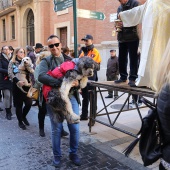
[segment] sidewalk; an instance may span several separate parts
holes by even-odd
[[[82,164],[79,168],[71,163],[68,158],[68,137],[62,138],[62,155],[63,153],[61,168],[54,168],[51,163],[52,157],[53,156],[52,151],[50,136],[50,123],[49,118],[50,117],[46,116],[45,125],[46,138],[39,137],[37,107],[32,107],[32,108],[28,115],[28,119],[31,125],[25,131],[21,130],[18,126],[16,117],[13,109],[13,116],[11,121],[5,119],[5,111],[0,112],[0,146],[1,150],[0,155],[0,170],[52,170],[56,169],[67,170],[72,170],[76,169],[85,170],[96,170],[100,169],[105,170],[142,170],[149,169],[142,166],[137,146],[130,157],[131,158],[127,158],[120,152],[134,139],[122,133],[97,123],[92,128],[92,132],[90,133],[87,125],[88,121],[80,121],[80,141],[79,154],[82,160]],[[139,122],[135,114],[135,110],[129,114],[125,113],[124,112],[123,117],[120,117],[120,124],[126,127],[136,131],[140,127]],[[156,163],[148,168],[156,170],[158,163]],[[67,126],[65,121],[64,126],[67,132],[68,130]],[[99,102],[98,107],[101,108],[101,102],[99,97]],[[100,118],[106,121],[108,120],[105,117]],[[106,100],[111,101],[111,98]],[[146,108],[144,112],[146,115]],[[121,102],[120,100],[118,104]],[[0,106],[2,106],[1,102]],[[80,111],[81,114],[81,108]]]

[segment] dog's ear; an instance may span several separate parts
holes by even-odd
[[[100,63],[94,62],[94,67],[95,65],[94,70],[99,71],[100,69]]]
[[[23,70],[25,70],[24,62],[22,58],[21,64],[18,66],[18,69]]]

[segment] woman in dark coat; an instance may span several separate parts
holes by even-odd
[[[2,51],[1,55],[0,56],[0,91],[1,89],[4,97],[3,102],[3,103],[5,107],[6,113],[6,118],[9,120],[11,120],[11,115],[12,115],[11,111],[12,103],[12,84],[8,76],[8,68],[9,62],[11,59],[11,54],[8,46],[3,46],[1,51]]]
[[[18,124],[21,129],[25,130],[26,128],[27,127],[25,125],[29,126],[29,123],[26,117],[28,113],[30,110],[32,103],[32,99],[27,97],[27,94],[21,91],[19,87],[18,86],[22,87],[25,90],[23,91],[28,91],[29,89],[29,87],[27,86],[25,86],[25,82],[21,80],[18,79],[16,75],[18,72],[18,68],[21,63],[22,60],[25,56],[25,50],[22,48],[17,48],[15,51],[13,56],[9,64],[8,71],[8,73],[10,78],[13,83],[13,95],[16,111],[16,115],[18,120]],[[30,80],[30,74],[26,72],[26,77],[28,82],[31,83]]]
[[[162,170],[169,170],[170,168],[170,49],[170,40],[169,38],[169,42],[166,48],[166,50],[162,59],[163,59],[161,63],[160,64],[160,68],[158,69],[157,84],[157,91],[158,95],[157,108],[158,114],[160,121],[163,138],[163,143],[162,156],[160,165],[159,169]]]

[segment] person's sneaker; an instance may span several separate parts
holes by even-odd
[[[64,137],[69,135],[70,134],[63,129],[61,133],[61,137]]]
[[[11,115],[12,114],[8,113],[6,115],[7,120],[11,120],[12,118],[11,119]]]
[[[45,137],[45,134],[44,129],[40,129],[39,131],[39,135],[42,137]]]
[[[113,98],[113,95],[109,95],[104,98]]]
[[[29,126],[30,125],[27,119],[28,118],[23,118],[23,121],[25,125]]]
[[[26,126],[22,123],[20,123],[18,124],[21,129],[26,130]]]
[[[83,115],[83,114],[80,115],[80,119],[81,121],[84,120],[88,120],[88,117],[84,116]]]
[[[129,103],[130,108],[135,108],[136,106],[133,100]]]
[[[88,117],[80,117],[81,122],[83,120],[88,120]]]
[[[113,81],[117,84],[126,82],[126,80],[118,79],[120,80],[118,80]]]
[[[130,79],[128,85],[131,87],[136,87],[135,81],[131,80]]]
[[[61,157],[59,156],[54,156],[53,165],[53,166],[58,167],[60,166],[61,161]]]
[[[114,100],[115,100],[120,96],[114,96]]]
[[[69,158],[75,165],[80,166],[81,165],[81,161],[77,154],[69,154]]]
[[[142,102],[138,102],[138,107],[142,107],[143,105],[143,103]]]

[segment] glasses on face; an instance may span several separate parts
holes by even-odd
[[[19,53],[26,53],[23,51],[19,51]]]
[[[55,47],[53,46],[58,47],[60,43],[54,43],[56,44],[52,44],[48,45],[49,48],[53,48]]]
[[[5,50],[10,50],[8,49],[2,49]]]

